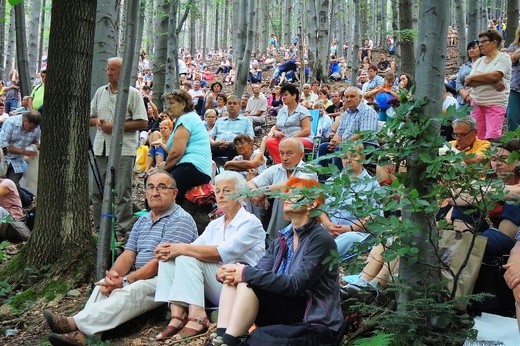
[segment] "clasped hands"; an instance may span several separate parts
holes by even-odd
[[[245,266],[245,265],[238,263],[234,264],[227,264],[220,266],[217,270],[216,275],[219,281],[220,281],[224,284],[232,285],[236,285],[242,281],[242,272]]]
[[[100,291],[105,295],[110,295],[113,290],[120,288],[122,288],[123,278],[123,277],[119,275],[119,273],[114,270],[107,270],[105,278],[95,283],[96,286],[100,286]]]
[[[157,245],[157,246],[154,251],[155,255],[155,258],[160,261],[167,261],[178,256],[182,254],[180,250],[182,250],[179,248],[183,245],[181,244],[162,243],[162,244]]]
[[[97,118],[96,127],[101,131],[107,134],[111,134],[112,132],[113,122],[104,120],[99,118]]]

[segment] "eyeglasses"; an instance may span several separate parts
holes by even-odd
[[[486,40],[479,40],[477,41],[479,46],[480,45],[481,45],[486,42],[490,41],[492,41],[488,39]]]
[[[452,138],[456,139],[459,138],[464,138],[473,131],[470,131],[466,133],[462,133],[460,134],[454,133],[452,134]]]
[[[166,192],[168,190],[174,190],[177,188],[173,187],[169,187],[163,184],[159,184],[158,186],[151,185],[147,185],[145,189],[149,192],[153,192],[153,190],[158,189],[156,190],[160,193]]]

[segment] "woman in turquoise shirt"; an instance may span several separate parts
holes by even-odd
[[[176,181],[178,190],[177,199],[177,203],[185,198],[185,194],[190,188],[208,183],[211,181],[211,152],[209,138],[204,124],[196,112],[195,112],[191,96],[185,90],[178,90],[164,96],[165,100],[169,102],[168,109],[175,121],[174,129],[168,140],[167,146],[170,150],[165,163],[164,169],[170,172]]]

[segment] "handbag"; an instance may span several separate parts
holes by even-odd
[[[443,262],[447,264],[455,274],[461,271],[457,281],[457,285],[455,293],[455,297],[460,297],[472,294],[474,286],[478,276],[486,248],[487,238],[479,235],[475,236],[472,232],[460,232],[452,230],[442,230],[439,242],[439,254]],[[442,277],[447,280],[447,289],[451,292],[454,286],[454,278],[448,270],[442,269]],[[457,302],[457,307],[462,310],[465,310],[467,302]],[[469,251],[469,258],[465,266],[462,268],[468,254]],[[475,237],[473,247],[470,247],[474,237]]]
[[[185,195],[185,198],[196,205],[201,206],[208,204],[216,203],[216,196],[214,190],[214,186],[209,183],[197,186],[196,186],[188,190]]]

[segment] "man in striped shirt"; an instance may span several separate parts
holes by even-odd
[[[158,263],[154,251],[157,245],[164,243],[190,243],[196,239],[197,235],[196,224],[191,216],[174,202],[178,190],[175,181],[170,174],[164,171],[155,171],[149,175],[146,184],[146,197],[151,211],[139,219],[134,225],[124,252],[117,259],[110,270],[106,272],[105,278],[95,283],[95,288],[83,310],[71,317],[62,316],[45,309],[44,316],[53,332],[48,338],[52,345],[86,345],[86,335],[91,335],[112,329],[121,324],[145,312],[157,307],[162,303],[154,301]]]

